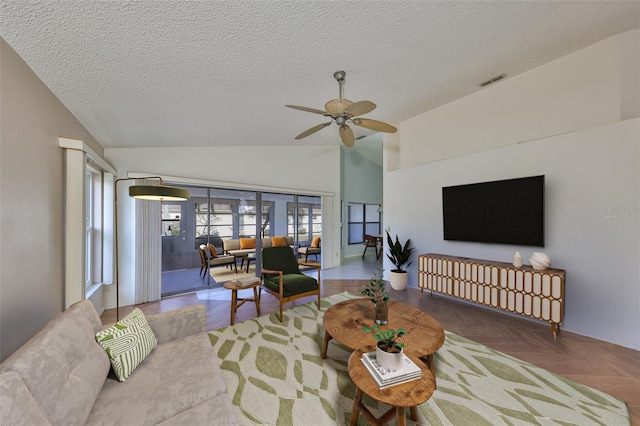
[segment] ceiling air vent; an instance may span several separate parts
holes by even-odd
[[[503,79],[507,76],[504,73],[497,76],[483,82],[479,84],[479,86],[484,87],[485,87]]]

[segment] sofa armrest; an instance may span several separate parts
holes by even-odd
[[[182,337],[203,332],[206,332],[206,311],[204,305],[193,306],[162,313],[145,316],[156,337],[159,344]]]

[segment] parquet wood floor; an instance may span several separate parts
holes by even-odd
[[[603,391],[627,402],[631,414],[632,424],[640,426],[640,352],[561,330],[557,342],[553,340],[550,325],[491,310],[425,292],[421,299],[419,290],[409,288],[405,291],[389,290],[392,300],[396,300],[424,310],[440,322],[445,329],[573,380]],[[229,326],[230,301],[210,300],[200,300],[192,293],[137,306],[147,314],[162,312],[196,304],[204,304],[207,310],[207,324],[209,330]],[[367,280],[334,279],[322,281],[322,297],[346,291],[357,293]],[[264,292],[261,299],[261,314],[265,315],[278,310],[277,300]],[[254,304],[246,304],[236,312],[236,323],[255,317],[256,313]],[[104,312],[102,319],[105,324],[115,322],[115,308]],[[314,301],[313,297],[300,299],[285,306],[285,308]],[[120,316],[126,315],[133,307],[123,307]]]

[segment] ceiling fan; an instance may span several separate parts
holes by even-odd
[[[325,105],[325,111],[317,109],[301,106],[293,105],[285,105],[286,107],[331,117],[331,121],[317,125],[299,134],[295,139],[299,140],[312,134],[328,126],[335,121],[339,128],[339,134],[342,141],[346,146],[350,147],[354,145],[355,140],[353,132],[349,126],[348,123],[361,127],[376,131],[388,133],[395,133],[397,128],[389,124],[376,120],[358,117],[373,111],[376,107],[375,103],[366,100],[357,102],[353,102],[343,98],[343,85],[346,74],[346,71],[338,71],[334,73],[334,78],[338,81],[339,87],[339,98],[330,100]]]

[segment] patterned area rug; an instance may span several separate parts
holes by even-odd
[[[241,424],[297,425],[349,425],[355,388],[348,375],[347,360],[352,351],[332,339],[325,361],[320,358],[324,332],[321,315],[332,304],[358,296],[342,293],[322,299],[322,312],[312,303],[286,310],[284,321],[280,324],[276,313],[210,332],[210,339],[220,360],[224,376]],[[436,354],[437,389],[430,400],[418,406],[418,423],[407,418],[407,424],[444,425],[630,425],[629,414],[625,403],[607,394],[561,377],[547,371],[446,331],[446,342]],[[362,401],[377,417],[390,408],[365,396]],[[359,416],[358,425],[368,424],[364,416]]]
[[[216,283],[223,283],[231,280],[249,277],[255,277],[256,275],[254,262],[251,264],[248,273],[246,272],[246,264],[242,269],[240,266],[240,262],[238,262],[238,272],[236,273],[232,270],[222,266],[218,266],[214,268],[210,268],[210,274]],[[317,269],[312,266],[312,267],[300,265],[301,272],[317,279]]]
[[[218,266],[214,268],[210,268],[210,274],[213,279],[218,283],[223,283],[231,280],[249,277],[256,277],[255,268],[254,263],[250,264],[249,273],[246,273],[246,266],[240,269],[240,262],[238,262],[238,272],[236,273],[232,270],[222,266]]]

